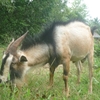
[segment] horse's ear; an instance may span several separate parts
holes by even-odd
[[[19,60],[21,62],[26,62],[27,60],[27,58],[26,57],[22,55]]]

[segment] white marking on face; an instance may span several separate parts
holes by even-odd
[[[10,54],[5,63],[4,67],[3,76],[0,76],[0,79],[3,81],[1,82],[6,82],[9,74],[10,66],[11,63],[13,58],[13,55]],[[4,53],[3,59],[4,59],[6,55]]]
[[[6,56],[6,55],[5,53],[2,58],[3,60]]]
[[[6,82],[7,80],[8,79],[4,76],[1,76],[0,74],[0,80],[1,78],[2,82]]]

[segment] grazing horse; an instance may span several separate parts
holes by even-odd
[[[52,86],[53,84],[53,79],[55,68],[60,64],[64,65],[63,66],[63,78],[65,86],[64,92],[66,96],[69,96],[68,80],[68,76],[70,67],[70,61],[74,62],[76,65],[78,69],[80,64],[80,60],[81,62],[86,56],[88,60],[89,72],[89,93],[92,93],[92,71],[93,61],[94,45],[94,41],[90,27],[83,23],[84,22],[76,21],[71,21],[69,22],[55,22],[53,23],[46,29],[42,33],[37,36],[31,37],[33,36],[28,36],[27,33],[26,33],[17,39],[12,41],[8,46],[3,56],[2,61],[0,73],[0,82],[6,82],[9,74],[10,72],[10,79],[13,84],[17,83],[16,82],[16,80],[23,79],[25,75],[28,70],[35,67],[42,66],[47,63],[51,64],[50,65],[50,77],[49,81],[50,81],[49,85]],[[20,49],[17,48],[21,45]]]

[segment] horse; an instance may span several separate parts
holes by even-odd
[[[89,72],[89,90],[88,88],[89,93],[92,93],[92,79],[93,73],[92,69],[93,65],[94,45],[94,41],[93,36],[92,37],[93,32],[89,26],[84,23],[80,21],[70,21],[66,22],[54,22],[41,33],[41,34],[33,36],[27,34],[29,33],[27,32],[17,39],[15,40],[13,39],[8,46],[3,55],[2,60],[1,68],[0,73],[0,83],[8,81],[7,76],[8,78],[9,72],[10,74],[10,80],[12,83],[17,85],[16,82],[16,80],[23,80],[27,71],[28,71],[32,68],[40,66],[44,66],[47,63],[49,63],[50,67],[48,68],[50,69],[49,86],[52,87],[53,85],[53,79],[55,70],[58,65],[61,64],[63,65],[63,78],[65,86],[64,90],[64,94],[68,97],[69,95],[68,78],[70,67],[70,63],[71,61],[74,62],[78,69],[80,65],[80,62],[85,58],[89,59],[88,60]]]

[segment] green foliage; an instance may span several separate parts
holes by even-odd
[[[89,24],[91,25],[89,26],[94,26],[98,29],[96,31],[100,36],[100,27],[99,29],[100,25],[100,20],[97,18],[93,18],[95,19],[90,20]]]
[[[95,51],[94,54],[95,52],[95,57],[100,57],[100,40],[95,40],[94,49],[95,47]]]
[[[58,21],[61,20],[66,21],[70,19],[74,19],[83,20],[83,21],[87,20],[88,13],[86,5],[84,4],[82,0],[75,0],[69,4],[70,0],[0,0],[0,44],[8,43],[13,37],[16,38],[20,36],[28,30],[32,34],[40,33],[40,32],[46,25],[54,21]],[[95,19],[87,21],[91,27],[96,25],[98,27],[100,26],[100,22],[98,18],[95,18]],[[100,29],[98,28],[97,33],[100,33]],[[70,5],[72,6],[69,6]]]
[[[95,68],[99,69],[96,71],[100,71],[100,40],[98,39],[99,40],[95,40],[94,47],[94,64]]]
[[[16,37],[17,37],[21,35],[28,30],[33,34],[39,33],[41,31],[45,24],[52,22],[55,20],[64,20],[66,21],[73,18],[82,19],[82,20],[86,17],[87,13],[86,10],[86,6],[84,4],[80,4],[83,2],[80,0],[75,0],[73,3],[71,9],[68,5],[68,0],[34,0],[0,0],[0,43],[7,43],[5,42],[11,39],[9,38]]]
[[[87,16],[88,16],[88,13],[86,5],[84,4],[82,0],[75,0],[71,3],[73,4],[69,4],[71,5],[69,8],[69,14],[67,16],[72,19],[76,19],[85,21]],[[71,0],[69,0],[69,1],[70,1]]]

